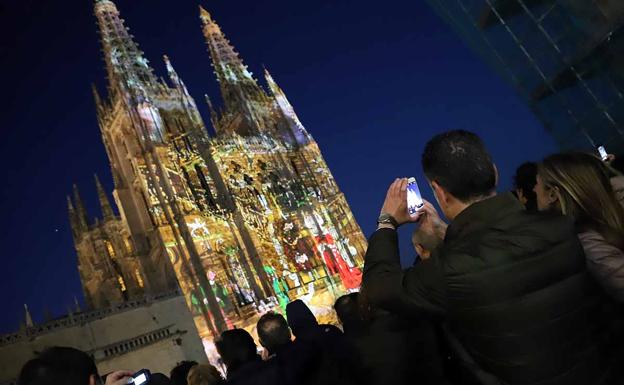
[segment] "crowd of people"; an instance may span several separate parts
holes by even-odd
[[[321,324],[301,299],[288,303],[285,316],[271,312],[262,315],[256,326],[261,350],[246,329],[226,330],[214,342],[225,368],[223,373],[207,363],[181,362],[169,375],[153,374],[149,385],[278,384],[475,384],[607,385],[624,384],[624,194],[623,157],[610,156],[606,161],[593,154],[580,152],[554,154],[537,163],[526,163],[517,168],[513,192],[497,194],[498,170],[480,138],[471,132],[459,130],[438,134],[426,144],[422,159],[423,170],[445,220],[427,200],[417,215],[408,214],[406,194],[407,178],[397,178],[388,189],[375,232],[370,236],[360,291],[339,297],[334,306],[340,326]],[[101,378],[90,356],[73,348],[53,347],[41,353],[23,367],[17,384],[126,385],[132,372],[118,371]],[[411,239],[419,258],[406,270],[400,264],[398,227],[408,223],[416,223]]]

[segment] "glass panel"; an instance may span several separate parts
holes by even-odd
[[[620,99],[614,87],[605,76],[600,76],[585,80],[585,82],[590,89],[601,103],[608,106]]]

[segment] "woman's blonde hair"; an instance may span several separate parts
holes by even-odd
[[[214,385],[223,384],[224,380],[220,373],[214,366],[207,364],[200,364],[192,367],[187,376],[188,385]]]
[[[607,167],[596,157],[590,154],[577,152],[550,155],[538,167],[538,174],[545,187],[557,189],[561,212],[565,215],[571,216],[580,229],[592,229],[600,233],[606,241],[619,248],[624,249],[624,209],[616,198],[611,185]]]

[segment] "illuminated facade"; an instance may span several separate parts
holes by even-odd
[[[195,103],[168,58],[164,57],[170,83],[158,80],[121,19],[114,3],[108,0],[97,0],[95,6],[109,81],[108,98],[102,99],[94,88],[99,126],[110,162],[115,188],[113,194],[121,216],[116,217],[102,189],[98,188],[104,219],[96,224],[88,224],[77,190],[69,208],[84,290],[89,304],[95,307],[177,286],[182,289],[203,338],[234,325],[244,326],[256,315],[270,308],[281,309],[293,298],[304,298],[313,307],[345,291],[359,287],[366,241],[315,142],[300,122],[284,93],[265,70],[268,92],[259,85],[209,14],[200,8],[203,30],[223,100],[222,108],[215,108],[207,98],[216,135],[210,138]]]

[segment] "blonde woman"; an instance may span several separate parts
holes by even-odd
[[[586,256],[588,270],[613,299],[624,303],[624,209],[617,199],[610,182],[609,171],[601,161],[592,155],[584,153],[563,153],[547,157],[538,167],[537,182],[535,189],[539,210],[555,210],[574,219]]]
[[[224,384],[223,378],[219,372],[214,366],[207,364],[200,364],[192,367],[187,377],[187,381],[188,385],[219,385]]]

